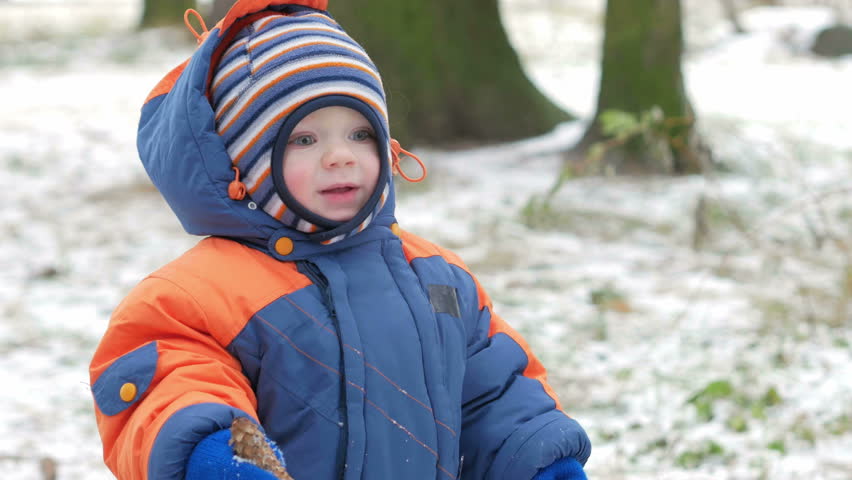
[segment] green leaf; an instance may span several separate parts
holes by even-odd
[[[733,388],[730,382],[726,380],[718,380],[710,383],[701,390],[693,395],[687,402],[695,406],[698,417],[703,421],[708,422],[714,418],[713,405],[715,401],[723,398],[730,397],[733,393]]]
[[[692,396],[688,402],[689,403],[693,403],[700,399],[711,400],[709,401],[728,397],[733,394],[733,388],[730,382],[726,380],[718,380],[710,383],[703,389]]]
[[[624,111],[611,109],[602,112],[599,119],[602,133],[607,136],[618,136],[635,132],[639,127],[639,119],[632,113]]]
[[[686,451],[680,454],[676,460],[677,464],[682,467],[691,469],[699,467],[703,462],[711,457],[721,457],[725,453],[723,447],[715,441],[709,441],[695,450]]]
[[[767,448],[771,450],[777,451],[782,454],[786,454],[786,448],[785,444],[783,440],[776,440],[772,442],[770,442],[767,446]]]
[[[766,420],[765,406],[760,403],[755,403],[751,405],[750,410],[753,417],[760,420]]]
[[[844,414],[826,423],[825,427],[828,432],[833,435],[844,435],[852,431],[852,418],[848,415]]]
[[[704,399],[699,399],[694,403],[699,419],[705,422],[710,422],[714,418],[714,414],[713,410],[712,403]]]
[[[745,417],[739,414],[737,414],[728,419],[726,425],[730,430],[741,433],[748,430],[748,425]]]
[[[606,150],[606,148],[603,142],[596,142],[589,147],[587,153],[590,163],[598,162],[604,154]]]
[[[776,387],[770,387],[761,399],[763,404],[767,406],[772,406],[780,404],[783,400],[775,388]]]
[[[724,451],[723,447],[718,443],[713,441],[711,441],[708,445],[707,453],[711,455],[721,455],[725,452]]]

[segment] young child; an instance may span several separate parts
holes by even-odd
[[[234,456],[229,428],[236,417],[256,421],[295,480],[482,479],[586,479],[581,466],[590,455],[590,442],[579,424],[565,414],[526,342],[493,311],[489,297],[457,256],[401,229],[395,220],[393,178],[402,150],[389,136],[385,97],[378,71],[362,48],[326,13],[326,0],[239,0],[217,27],[201,36],[198,51],[157,86],[143,106],[137,144],[147,172],[189,233],[208,236],[188,252],[143,280],[116,309],[91,364],[92,387],[106,463],[119,479],[275,479],[274,475]]]

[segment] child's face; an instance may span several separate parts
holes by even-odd
[[[365,117],[356,111],[345,107],[333,106],[319,109],[309,114],[296,125],[290,135],[284,154],[283,175],[286,186],[296,200],[311,211],[330,220],[346,221],[354,217],[367,201],[376,187],[380,168],[375,132]]]

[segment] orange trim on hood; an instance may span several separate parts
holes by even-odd
[[[270,6],[287,5],[299,5],[326,11],[328,4],[328,0],[242,0],[236,2],[221,21],[214,26],[220,28],[219,35],[230,27],[236,21],[242,17],[252,13],[258,12]]]
[[[190,59],[188,59],[176,67],[163,77],[149,94],[144,103],[147,104],[152,99],[158,96],[169,93],[174,86],[177,80],[188,64]]]

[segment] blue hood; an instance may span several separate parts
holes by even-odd
[[[394,223],[395,198],[391,168],[375,188],[388,190],[384,206],[364,231],[331,245],[325,245],[294,229],[286,226],[262,210],[247,196],[242,201],[229,198],[228,188],[234,177],[231,159],[215,127],[214,114],[208,96],[211,63],[228,31],[217,27],[209,32],[191,58],[164,78],[151,94],[142,109],[137,138],[137,147],[143,164],[150,178],[176,215],[187,232],[194,235],[228,237],[270,253],[277,258],[290,260],[342,248],[368,240],[372,229],[386,229]],[[291,255],[280,255],[274,245],[283,237],[287,237],[298,246]],[[380,145],[384,157],[390,158],[390,145]]]

